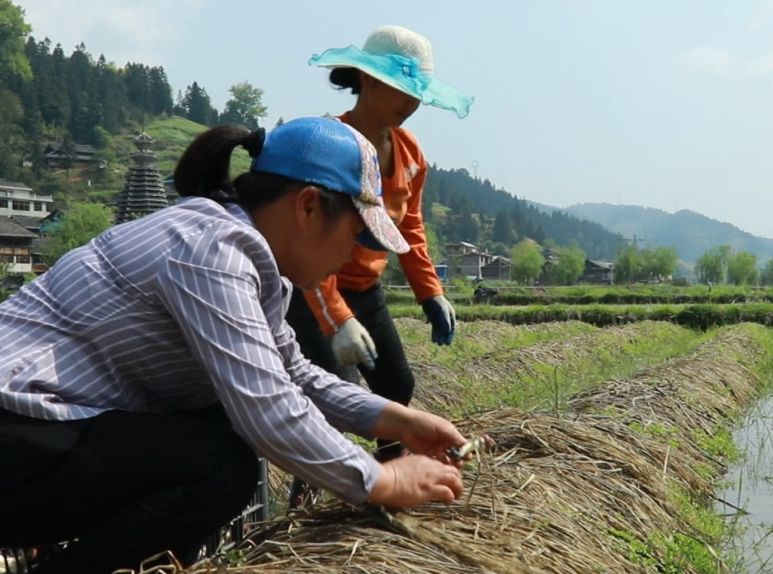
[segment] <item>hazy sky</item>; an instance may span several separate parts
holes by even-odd
[[[24,8],[35,37],[61,43],[67,55],[81,40],[95,58],[101,54],[122,67],[130,60],[164,68],[176,93],[195,81],[205,87],[214,105],[221,111],[231,85],[244,80],[264,90],[268,128],[281,118],[344,112],[354,102],[351,95],[330,89],[325,71],[307,66],[308,57],[330,47],[361,46],[368,34],[381,24],[403,24],[432,40],[437,78],[477,97],[469,117],[459,121],[453,113],[423,106],[405,125],[418,135],[429,160],[446,169],[463,168],[522,198],[561,207],[586,201],[639,205],[673,211],[688,208],[762,236],[773,236],[773,0],[500,0],[476,3],[453,0],[392,0],[388,2],[320,0],[14,0]]]

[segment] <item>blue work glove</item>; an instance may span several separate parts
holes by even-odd
[[[454,309],[446,298],[441,295],[437,295],[430,298],[422,302],[422,307],[427,319],[432,325],[432,342],[439,345],[450,345],[453,339],[456,319]]]

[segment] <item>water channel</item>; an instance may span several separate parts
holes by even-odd
[[[735,441],[743,455],[737,464],[731,467],[726,477],[727,485],[717,494],[718,500],[716,510],[725,517],[726,523],[732,534],[728,541],[728,551],[742,558],[743,568],[738,574],[760,574],[773,572],[773,396],[769,396],[758,404],[745,418],[734,434]]]

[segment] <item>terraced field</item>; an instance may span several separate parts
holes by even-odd
[[[519,326],[493,321],[461,322],[454,345],[442,348],[430,345],[428,326],[417,319],[397,320],[418,379],[415,404],[452,417],[469,436],[484,432],[496,439],[497,448],[465,467],[466,498],[450,506],[432,504],[404,513],[369,507],[354,508],[326,499],[307,512],[278,515],[268,527],[255,532],[244,546],[194,566],[189,572],[247,572],[468,573],[692,573],[743,572],[739,557],[722,553],[723,521],[711,511],[711,494],[734,450],[729,431],[733,420],[767,390],[773,374],[773,331],[758,324],[741,324],[702,331],[666,322],[647,321],[603,328],[576,321]],[[278,497],[284,495],[287,477],[272,469],[272,480]]]

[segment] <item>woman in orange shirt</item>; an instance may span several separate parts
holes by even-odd
[[[428,164],[415,137],[401,126],[422,103],[453,111],[461,118],[466,117],[473,99],[433,78],[432,46],[425,37],[400,26],[382,26],[369,36],[361,50],[353,46],[328,50],[312,57],[309,63],[331,69],[330,82],[341,89],[350,89],[357,99],[354,107],[339,118],[363,134],[377,148],[386,208],[411,248],[398,259],[416,297],[432,326],[432,341],[440,345],[451,344],[454,335],[455,311],[446,298],[428,252],[421,210],[421,198]],[[376,246],[365,247],[358,244],[348,263],[313,290],[295,293],[287,317],[306,356],[314,363],[329,371],[344,375],[356,365],[373,392],[407,405],[412,397],[414,379],[378,280],[387,265],[387,253]],[[376,457],[383,461],[402,453],[402,446],[380,444]]]

